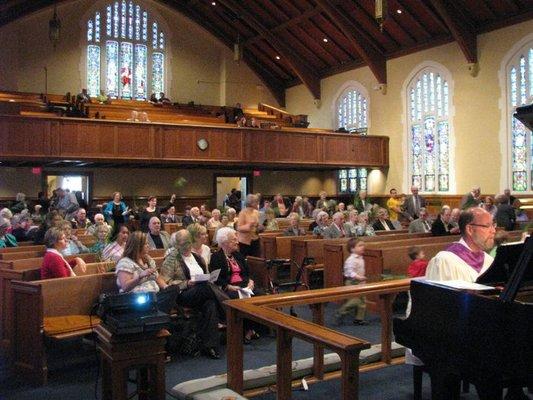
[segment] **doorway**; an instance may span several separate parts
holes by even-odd
[[[240,209],[244,208],[244,202],[248,193],[250,193],[251,187],[251,175],[235,174],[221,175],[215,175],[215,183],[216,207],[223,209],[227,204],[228,197],[233,189],[236,191],[240,191]]]
[[[61,188],[76,196],[79,206],[86,207],[90,204],[91,176],[88,174],[77,174],[54,172],[47,172],[43,174],[44,183],[44,188],[49,198],[51,198],[55,189]]]

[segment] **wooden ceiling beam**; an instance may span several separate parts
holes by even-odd
[[[244,62],[248,65],[253,72],[257,74],[262,83],[266,86],[278,102],[280,106],[285,107],[285,84],[268,71],[252,57],[248,56],[244,51],[243,58]],[[233,43],[213,25],[207,21],[195,10],[190,8],[185,5],[178,5],[174,2],[173,7],[182,14],[196,23],[202,26],[229,48],[233,51]]]
[[[293,71],[297,75],[312,94],[314,99],[320,99],[321,95],[320,80],[317,73],[308,67],[294,52],[292,48],[279,39],[260,22],[257,20],[256,16],[247,10],[238,2],[231,0],[219,0],[219,2],[236,13],[243,20],[255,30],[269,43],[290,66]]]
[[[477,34],[467,27],[467,21],[465,21],[447,1],[441,0],[429,0],[435,9],[442,18],[450,31],[455,40],[459,45],[468,63],[477,63]]]
[[[307,20],[320,12],[320,11],[317,7],[312,9],[308,10],[301,14],[296,17],[290,19],[285,22],[281,23],[269,30],[273,33],[278,33],[288,28],[298,24]],[[244,45],[252,44],[256,42],[261,39],[262,39],[262,35],[257,35],[246,40]]]
[[[360,28],[347,16],[328,0],[316,0],[316,3],[319,5],[357,50],[360,56],[369,67],[380,84],[387,84],[386,60],[384,54],[377,51],[373,45],[360,34]]]

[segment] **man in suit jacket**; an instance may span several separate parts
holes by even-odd
[[[377,214],[377,219],[372,226],[375,231],[385,230],[389,231],[390,230],[394,230],[396,229],[393,224],[388,217],[388,211],[384,208],[379,208]]]
[[[345,222],[344,214],[339,211],[334,214],[332,218],[333,221],[330,226],[325,229],[323,235],[324,238],[329,239],[348,237],[350,236],[350,231],[349,226],[346,226]]]
[[[200,213],[200,209],[197,207],[192,207],[190,210],[190,215],[185,215],[182,219],[182,223],[183,227],[187,227],[189,225],[200,222],[199,221]]]
[[[427,210],[423,207],[419,209],[419,218],[412,221],[409,225],[409,233],[426,233],[431,232],[431,221],[429,220]]]
[[[433,236],[442,236],[460,233],[457,227],[456,229],[451,222],[451,210],[449,206],[443,206],[441,210],[439,215],[432,225],[431,230]]]
[[[161,231],[161,221],[156,217],[152,217],[149,222],[149,231],[147,235],[147,242],[151,250],[152,249],[168,249],[170,246],[170,235],[165,231]]]
[[[516,199],[516,197],[511,195],[511,193],[510,189],[505,189],[504,191],[504,195],[506,198],[506,204],[510,205],[512,206]]]
[[[359,213],[371,211],[372,207],[371,201],[367,198],[367,192],[365,191],[360,191],[359,194],[354,203],[354,205],[356,209]]]
[[[513,230],[516,222],[516,215],[515,210],[512,206],[508,204],[508,197],[504,195],[500,195],[496,197],[495,201],[497,204],[497,211],[495,216],[495,220],[498,227],[503,227],[507,231]]]
[[[419,213],[421,209],[426,207],[426,201],[423,197],[418,194],[419,190],[418,186],[411,186],[411,195],[407,196],[404,202],[405,211],[409,216],[411,221],[416,219],[420,217]]]

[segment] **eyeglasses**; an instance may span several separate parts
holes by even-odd
[[[488,225],[478,224],[471,223],[467,225],[480,227],[488,229],[492,228],[496,228],[497,226],[496,222]]]

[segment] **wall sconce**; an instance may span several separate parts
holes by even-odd
[[[379,25],[380,26],[380,30],[383,31],[383,25],[386,19],[388,10],[387,7],[387,0],[375,0],[375,18]]]
[[[57,5],[54,5],[54,12],[53,17],[49,22],[49,39],[55,49],[60,37],[61,23],[61,22],[58,17],[57,12]]]

